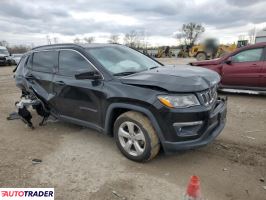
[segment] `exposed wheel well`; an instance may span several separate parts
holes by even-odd
[[[128,111],[130,111],[130,109],[122,108],[114,108],[114,110],[113,110],[111,115],[110,116],[108,127],[108,135],[112,136],[113,138],[113,129],[114,123],[119,116],[124,113]]]
[[[114,122],[115,122],[118,117],[119,116],[124,113],[129,111],[133,111],[138,112],[142,114],[148,118],[151,122],[151,123],[155,130],[158,136],[160,141],[165,141],[165,139],[163,135],[160,127],[154,116],[151,111],[147,109],[148,108],[140,105],[135,105],[124,103],[112,103],[108,108],[105,115],[105,120],[104,133],[112,137],[113,135]]]
[[[145,113],[137,110],[126,108],[114,108],[111,115],[110,116],[107,132],[107,134],[111,136],[112,138],[113,136],[113,132],[114,124],[117,118],[122,114],[129,111],[133,111],[138,112],[144,115],[149,118]]]

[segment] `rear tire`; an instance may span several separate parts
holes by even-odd
[[[201,52],[196,55],[196,59],[199,61],[206,60],[207,59],[207,55],[203,52]]]
[[[119,116],[115,122],[114,127],[114,136],[117,146],[123,155],[129,159],[134,161],[141,162],[147,161],[153,159],[158,153],[160,149],[160,144],[159,139],[149,119],[144,115],[138,112],[133,111],[129,111]]]

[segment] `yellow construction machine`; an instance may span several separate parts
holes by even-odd
[[[239,40],[237,44],[223,45],[225,44],[218,44],[217,40],[213,39],[208,39],[202,44],[195,45],[190,48],[188,46],[187,48],[183,47],[179,54],[180,57],[187,57],[187,55],[190,57],[194,57],[198,60],[204,60],[222,57],[223,56],[234,51],[238,48],[248,45],[248,41],[246,40]]]

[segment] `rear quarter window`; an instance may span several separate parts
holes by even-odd
[[[23,56],[20,61],[16,69],[15,74],[17,76],[19,76],[23,74],[22,71],[23,73],[23,68],[25,65],[28,58],[27,56]]]
[[[56,51],[44,51],[40,52],[35,52],[33,55],[33,70],[36,71],[51,73],[53,73],[55,68],[57,67],[58,61],[58,52]]]
[[[29,69],[33,68],[32,67],[32,61],[33,55],[32,54],[28,56],[25,63],[25,67]]]

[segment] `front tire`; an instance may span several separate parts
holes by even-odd
[[[129,111],[119,116],[115,122],[114,127],[114,135],[116,143],[118,147],[122,154],[126,156],[128,159],[139,162],[147,161],[152,159],[159,153],[160,147],[159,139],[149,119],[144,115],[138,112],[133,111]]]

